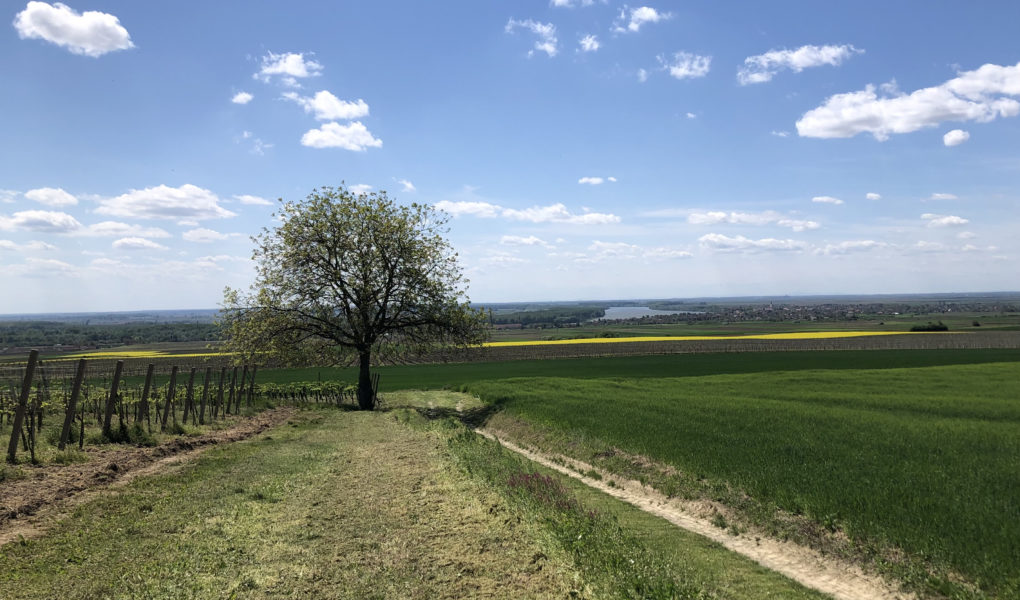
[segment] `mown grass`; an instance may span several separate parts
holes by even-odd
[[[572,438],[589,438],[675,466],[687,479],[717,482],[721,500],[730,486],[762,506],[773,506],[843,531],[865,548],[897,547],[939,572],[920,584],[930,590],[965,596],[965,587],[953,585],[951,571],[959,572],[991,596],[1014,597],[1020,594],[1020,371],[1016,362],[912,369],[771,372],[678,378],[613,379],[537,378],[472,383],[464,388],[503,408],[507,414],[560,431]]]
[[[681,377],[724,374],[831,369],[842,370],[900,368],[999,362],[1020,362],[1020,349],[977,349],[943,350],[875,350],[709,353],[591,358],[568,358],[553,360],[520,360],[510,361],[388,366],[377,367],[373,370],[380,374],[380,390],[385,391],[452,388],[472,382],[518,377],[627,378]],[[352,368],[296,368],[292,369],[259,369],[258,382],[281,383],[328,380],[357,381],[357,370]]]

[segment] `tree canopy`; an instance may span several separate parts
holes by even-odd
[[[260,362],[270,358],[285,364],[359,364],[358,401],[362,409],[374,408],[369,365],[383,360],[397,360],[441,347],[461,347],[482,342],[488,333],[483,311],[471,308],[466,295],[466,283],[451,244],[446,240],[448,215],[428,205],[398,205],[386,193],[354,194],[344,185],[316,189],[302,201],[283,202],[275,216],[281,223],[253,238],[256,279],[248,293],[226,288],[221,316],[228,349]]]

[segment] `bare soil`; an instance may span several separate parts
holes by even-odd
[[[877,576],[865,572],[858,566],[803,546],[766,537],[760,532],[747,531],[737,534],[713,524],[713,518],[727,509],[712,502],[670,498],[634,480],[627,480],[595,468],[589,464],[564,456],[525,449],[507,440],[501,431],[477,430],[483,436],[497,440],[505,447],[537,463],[581,481],[587,485],[662,518],[673,524],[703,536],[768,568],[787,576],[805,586],[830,595],[839,600],[915,600],[916,596]],[[584,474],[594,472],[601,474],[601,479],[592,478]]]
[[[34,537],[41,532],[43,517],[49,517],[95,491],[114,485],[123,485],[137,477],[156,473],[193,458],[203,451],[215,445],[243,440],[258,434],[285,421],[295,412],[293,408],[277,408],[243,419],[229,428],[215,431],[192,437],[178,437],[155,447],[128,447],[112,445],[85,449],[88,461],[64,465],[20,466],[27,473],[25,477],[0,483],[0,546],[20,538]]]

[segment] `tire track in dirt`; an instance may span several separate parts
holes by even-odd
[[[48,523],[65,513],[71,508],[86,501],[100,491],[125,485],[136,478],[161,472],[194,458],[215,445],[244,440],[278,425],[294,414],[292,408],[279,408],[266,411],[245,419],[228,428],[193,437],[178,437],[153,448],[125,447],[101,447],[87,450],[88,462],[65,465],[49,465],[41,467],[26,467],[27,477],[0,484],[0,546],[21,538],[37,537],[43,533]]]
[[[668,521],[675,525],[709,539],[752,560],[762,566],[780,573],[807,587],[826,593],[839,600],[916,600],[916,594],[902,591],[879,576],[866,573],[858,566],[824,555],[810,548],[761,536],[733,535],[713,524],[707,515],[705,503],[670,498],[633,480],[626,480],[565,456],[539,453],[521,447],[499,436],[500,432],[480,429],[476,432],[537,463],[578,480],[591,487]],[[600,473],[603,479],[599,480],[581,474],[593,471]],[[607,485],[610,480],[614,482],[614,486]]]

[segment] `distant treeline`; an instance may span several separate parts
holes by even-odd
[[[166,342],[195,342],[221,340],[221,334],[218,326],[211,323],[138,323],[93,325],[40,321],[30,322],[0,323],[0,348],[12,346],[20,347],[66,345],[70,346],[144,344]]]
[[[578,306],[569,306],[560,308],[553,308],[497,314],[492,314],[491,323],[495,325],[512,324],[519,324],[523,326],[546,325],[552,326],[581,323],[593,319],[602,318],[605,314],[605,308],[601,306],[596,307]]]

